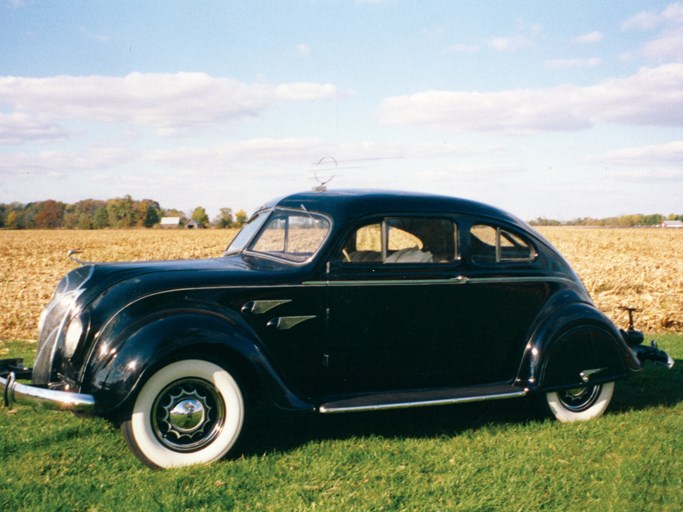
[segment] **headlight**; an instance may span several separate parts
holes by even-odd
[[[79,317],[74,317],[71,321],[67,330],[64,343],[65,355],[67,358],[71,358],[75,352],[78,345],[81,339],[84,329],[82,321]]]

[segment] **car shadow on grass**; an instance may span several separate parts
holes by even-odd
[[[285,452],[296,449],[313,441],[338,440],[367,437],[381,437],[390,439],[431,438],[442,436],[454,436],[486,426],[522,425],[546,421],[550,418],[543,409],[541,396],[466,404],[373,412],[325,415],[259,416],[250,422],[237,455],[252,456],[270,452]],[[615,414],[658,407],[674,407],[683,401],[683,361],[678,360],[671,370],[658,366],[650,365],[642,372],[618,383],[608,414]]]
[[[672,369],[668,369],[660,364],[646,363],[644,370],[626,380],[617,382],[613,399],[609,410],[615,412],[622,412],[632,410],[640,410],[655,407],[673,407],[683,402],[683,360],[677,359]]]

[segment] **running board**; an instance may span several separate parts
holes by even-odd
[[[519,398],[527,395],[529,390],[517,388],[505,383],[504,385],[480,386],[461,388],[443,388],[418,391],[411,391],[365,395],[324,403],[317,408],[319,413],[327,414],[353,412],[373,411],[447,405],[514,398]]]

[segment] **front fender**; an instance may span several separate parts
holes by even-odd
[[[101,344],[98,352],[90,363],[83,389],[95,397],[100,412],[104,414],[111,413],[125,407],[129,401],[137,395],[137,390],[160,366],[177,358],[209,354],[225,364],[248,374],[273,402],[274,407],[294,410],[311,409],[310,405],[298,398],[284,383],[270,364],[256,339],[249,333],[240,329],[230,320],[208,312],[194,311],[166,311],[163,316],[159,315],[136,323],[115,339]]]
[[[641,369],[641,364],[626,344],[613,323],[590,303],[573,303],[553,312],[533,333],[526,347],[519,370],[516,384],[534,390],[549,391],[623,379],[630,373]]]

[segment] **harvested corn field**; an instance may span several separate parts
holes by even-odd
[[[0,231],[0,340],[36,339],[36,327],[41,309],[48,302],[59,279],[76,265],[65,256],[70,248],[84,251],[76,256],[87,261],[109,261],[194,258],[219,256],[237,231],[231,230],[119,230],[81,231],[54,230],[50,231]],[[643,310],[636,315],[636,327],[651,333],[683,331],[683,231],[662,229],[617,229],[554,227],[540,230],[570,262],[585,284],[598,307],[621,327],[626,327],[627,316],[618,306],[634,306]]]
[[[582,280],[596,305],[620,327],[627,326],[627,314],[618,307],[630,306],[642,309],[635,317],[636,327],[649,333],[668,332],[683,332],[683,230],[649,228],[622,229],[565,227],[547,227],[539,229],[567,259]]]

